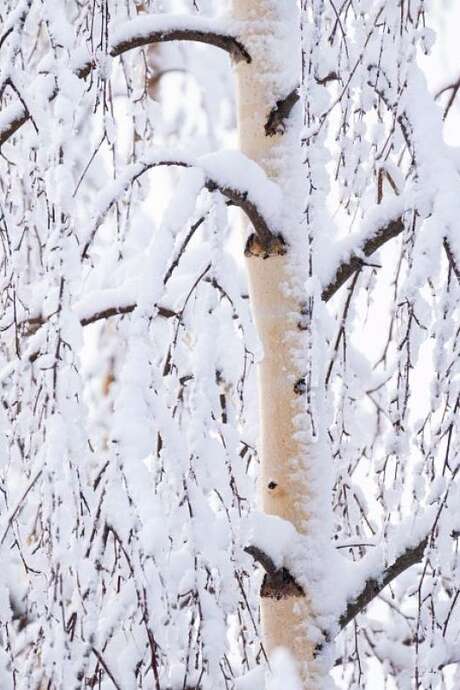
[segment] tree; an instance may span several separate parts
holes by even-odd
[[[1,399],[1,688],[106,688],[302,690],[332,687],[376,687],[379,679],[398,689],[457,687],[459,658],[458,483],[459,327],[458,158],[443,136],[443,121],[455,115],[458,78],[431,96],[419,61],[434,42],[422,0],[351,0],[340,5],[322,0],[231,0],[228,17],[218,16],[219,2],[54,1],[4,0],[0,38],[2,54],[0,133],[2,273]],[[236,93],[239,146],[224,150],[235,127],[233,97]]]

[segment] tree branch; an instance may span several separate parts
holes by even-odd
[[[278,100],[270,112],[265,127],[265,132],[267,136],[272,136],[284,133],[286,127],[286,123],[291,113],[293,108],[300,98],[298,85],[285,97]],[[337,80],[338,76],[336,72],[331,72],[321,78],[316,76],[315,80],[318,85],[325,85],[331,81]]]
[[[124,178],[114,182],[114,188],[112,193],[104,192],[102,196],[108,199],[98,214],[89,233],[82,252],[82,258],[87,257],[89,248],[94,238],[98,228],[122,191],[132,184],[146,172],[156,167],[179,167],[186,168],[197,167],[202,169],[205,177],[204,187],[212,192],[217,190],[229,200],[230,204],[242,209],[252,224],[260,245],[267,256],[284,254],[286,250],[284,241],[278,233],[273,232],[261,209],[252,196],[249,189],[239,189],[219,180],[219,171],[216,175],[209,168],[210,156],[195,160],[186,156],[182,157],[160,152],[149,161],[132,165],[125,173]],[[267,193],[278,188],[268,180],[260,168],[253,162],[241,155],[238,162],[244,162],[248,171],[252,166],[252,171],[257,177],[257,183],[256,188],[262,183],[273,185]],[[229,163],[227,159],[222,159],[220,168],[227,168]],[[211,154],[215,162],[219,154]],[[259,203],[261,197],[259,193]]]
[[[354,253],[351,257],[341,264],[337,269],[333,278],[326,287],[322,290],[322,300],[325,302],[329,301],[344,283],[357,271],[365,265],[365,261]],[[369,257],[391,239],[401,234],[404,228],[404,226],[402,218],[398,218],[379,228],[375,234],[365,242],[361,250],[362,254]]]
[[[305,596],[304,592],[302,588],[291,574],[285,567],[277,568],[271,557],[258,547],[250,545],[243,550],[254,558],[253,559],[264,567],[265,573],[260,592],[261,597],[279,600],[291,597],[301,597]]]
[[[119,307],[115,306],[100,311],[82,318],[81,318],[80,322],[82,326],[87,326],[100,320],[109,318],[114,316],[132,313],[138,305],[134,303],[129,305]],[[166,307],[158,306],[157,305],[158,315],[167,319],[176,317],[179,315],[174,311]]]
[[[449,262],[452,269],[459,283],[460,283],[460,268],[457,262],[452,249],[449,242],[447,238],[444,238],[443,243],[444,248]]]
[[[233,34],[226,31],[224,25],[215,20],[191,15],[163,15],[143,15],[128,22],[112,38],[111,56],[116,57],[132,49],[153,43],[176,41],[190,41],[203,43],[217,47],[227,52],[237,62],[243,61],[250,64],[251,58],[247,50],[240,40]]]
[[[361,592],[350,602],[349,602],[345,611],[340,617],[339,622],[340,629],[344,628],[378,596],[384,588],[394,580],[398,576],[414,564],[418,563],[422,560],[428,541],[428,537],[426,537],[414,547],[406,549],[391,565],[386,568],[378,579],[372,578],[367,580]]]
[[[272,109],[265,125],[265,132],[266,136],[272,136],[284,133],[286,126],[286,122],[293,108],[300,98],[298,91],[298,87],[295,87],[285,98],[278,100]]]

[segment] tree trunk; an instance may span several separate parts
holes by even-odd
[[[284,194],[284,206],[282,234],[286,242],[286,254],[263,258],[249,242],[247,264],[253,313],[265,355],[259,366],[260,445],[261,468],[260,481],[260,501],[264,512],[290,521],[301,535],[308,535],[309,525],[308,499],[309,489],[309,469],[312,447],[305,432],[305,370],[302,366],[301,357],[305,358],[306,347],[300,291],[304,286],[307,262],[293,254],[296,250],[302,251],[298,226],[302,211],[301,204],[302,197],[297,190],[300,161],[300,135],[301,119],[299,113],[294,113],[287,133],[271,136],[266,136],[265,123],[277,100],[287,95],[298,79],[301,47],[296,42],[299,32],[296,3],[277,0],[233,0],[234,17],[244,22],[241,35],[252,57],[250,65],[241,63],[236,67],[240,147],[242,152],[261,166],[272,180],[280,185]],[[308,596],[299,596],[293,588],[288,589],[278,598],[262,595],[261,606],[264,645],[269,653],[278,647],[285,647],[296,660],[305,690],[317,687],[313,677],[312,661],[313,647],[307,630],[310,619]],[[286,49],[291,57],[286,65]],[[295,270],[296,258],[299,269]]]

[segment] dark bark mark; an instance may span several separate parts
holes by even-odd
[[[281,235],[272,235],[261,241],[260,233],[256,234],[252,233],[249,237],[246,244],[244,252],[246,257],[258,257],[263,259],[267,259],[271,256],[281,256],[286,254],[287,249],[285,241]]]

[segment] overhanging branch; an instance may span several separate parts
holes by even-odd
[[[249,63],[251,62],[251,57],[243,44],[233,33],[229,33],[217,20],[194,16],[178,15],[163,15],[143,15],[126,23],[122,30],[117,32],[112,40],[110,55],[116,57],[132,49],[154,43],[176,41],[189,41],[203,43],[217,47],[227,52],[237,62],[243,61]]]

